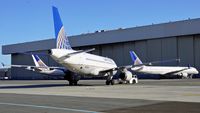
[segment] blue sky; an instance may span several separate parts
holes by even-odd
[[[0,0],[0,46],[8,44],[12,44],[25,42],[32,41],[54,38],[54,33],[52,16],[52,12],[51,5],[58,7],[61,17],[67,33],[67,35],[78,35],[84,33],[92,32],[103,29],[108,30],[120,28],[126,28],[146,25],[166,22],[173,21],[184,20],[190,18],[200,18],[200,10],[199,12],[200,1],[198,0],[138,0]],[[10,64],[10,55],[0,55],[0,62],[5,62],[6,64]]]

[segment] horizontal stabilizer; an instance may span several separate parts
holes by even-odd
[[[68,54],[70,56],[75,55],[80,53],[84,53],[85,51],[85,53],[90,52],[95,50],[95,48],[91,48],[93,49],[83,50],[82,50]]]
[[[91,48],[93,49],[83,50],[81,50],[76,52],[70,53],[66,55],[61,57],[62,58],[59,58],[60,61],[61,59],[61,61],[74,55],[76,55],[82,53],[90,52],[95,50],[95,48]]]

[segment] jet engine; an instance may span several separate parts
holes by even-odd
[[[34,67],[29,66],[25,69],[27,70],[34,71]]]
[[[120,72],[119,78],[126,83],[129,82],[127,83],[133,84],[138,82],[137,76],[132,74],[130,71],[126,71],[121,73]]]
[[[183,78],[189,78],[188,73],[182,73],[178,75],[181,76]]]

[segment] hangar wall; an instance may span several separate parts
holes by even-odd
[[[189,64],[195,67],[199,70],[200,68],[200,35],[192,35],[188,36],[183,36],[171,37],[156,39],[143,40],[139,41],[134,41],[119,43],[105,45],[101,45],[77,47],[74,49],[82,49],[95,48],[97,49],[91,53],[104,56],[109,57],[115,60],[118,66],[127,65],[131,64],[132,62],[129,53],[129,51],[134,50],[143,62],[158,61],[180,58],[181,62],[180,63],[176,62],[171,62],[162,64],[158,64],[156,65],[182,66],[186,66]],[[50,79],[48,76],[25,70],[21,68],[14,68],[16,69],[12,69],[12,78],[15,79]],[[18,54],[12,54],[12,64],[30,65],[34,65],[31,56],[24,55]],[[55,62],[51,57],[47,56],[42,56],[40,55],[41,58],[47,65],[52,66],[61,66]],[[44,52],[46,51],[42,51],[40,52]],[[22,60],[24,61],[26,62],[22,62]]]
[[[129,51],[134,50],[143,62],[157,61],[161,61],[180,58],[181,62],[180,63],[176,62],[171,62],[163,64],[157,64],[160,65],[171,65],[175,66],[178,65],[182,66],[186,66],[189,64],[196,67],[200,70],[200,35],[191,35],[187,36],[167,37],[166,38],[154,39],[145,40],[137,41],[133,41],[120,43],[105,45],[99,45],[98,47],[102,49],[96,51],[99,51],[97,52],[93,52],[99,55],[106,56],[114,59],[118,65],[127,65],[132,63],[129,53]],[[89,47],[78,47],[82,49],[86,49]],[[100,50],[102,50],[102,54],[100,54]],[[92,45],[91,48],[93,47]]]
[[[143,62],[158,61],[180,58],[182,62],[171,62],[163,64],[161,63],[156,65],[182,66],[186,66],[189,64],[195,67],[200,71],[200,19],[194,19],[192,20],[187,20],[167,23],[161,24],[144,26],[132,28],[93,33],[75,36],[71,36],[69,39],[71,43],[73,48],[78,49],[83,49],[95,48],[96,50],[91,52],[94,54],[100,55],[111,58],[116,61],[118,66],[127,65],[132,63],[129,53],[129,51],[134,50]],[[49,40],[38,41],[18,44],[6,45],[2,47],[2,54],[11,54],[12,58],[11,63],[13,64],[30,65],[34,65],[31,56],[27,55],[17,54],[23,52],[40,52],[42,53],[47,52],[48,49],[55,47],[55,39],[47,39]],[[12,68],[11,72],[12,74],[12,79],[50,79],[49,76],[42,75],[37,73],[18,68]],[[51,57],[47,56],[41,56],[40,54],[41,59],[49,66],[59,66]]]
[[[76,47],[75,49],[84,49],[93,48],[97,49],[91,53],[95,54],[100,55],[114,59],[116,62],[118,66],[126,65],[130,65],[132,63],[131,58],[129,54],[129,51],[134,50],[138,56],[142,61],[143,62],[158,61],[162,61],[172,59],[180,58],[181,62],[180,63],[176,62],[162,63],[156,65],[178,66],[188,66],[188,64],[195,67],[199,70],[200,70],[200,35],[191,35],[187,36],[167,37],[166,38],[152,39],[147,40],[133,41],[118,43],[101,45],[89,46]],[[11,70],[12,75],[12,79],[51,79],[51,77],[40,74],[34,72],[28,71],[22,68],[15,68]],[[12,54],[12,64],[30,65],[34,65],[31,56],[18,54]],[[48,65],[51,66],[61,66],[55,62],[51,57],[47,56],[41,56],[40,54],[41,59]],[[40,51],[41,53],[47,51]]]

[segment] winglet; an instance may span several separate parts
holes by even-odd
[[[139,58],[135,53],[134,51],[131,51],[129,52],[133,62],[133,65],[137,65],[142,64],[142,62]]]
[[[189,65],[188,63],[188,69],[192,68],[191,67],[190,63]]]
[[[59,49],[72,49],[68,39],[65,33],[63,24],[62,22],[57,8],[53,6],[52,8],[53,14],[54,26],[56,41],[56,48]]]
[[[2,67],[5,67],[5,64],[2,62],[1,61]]]

